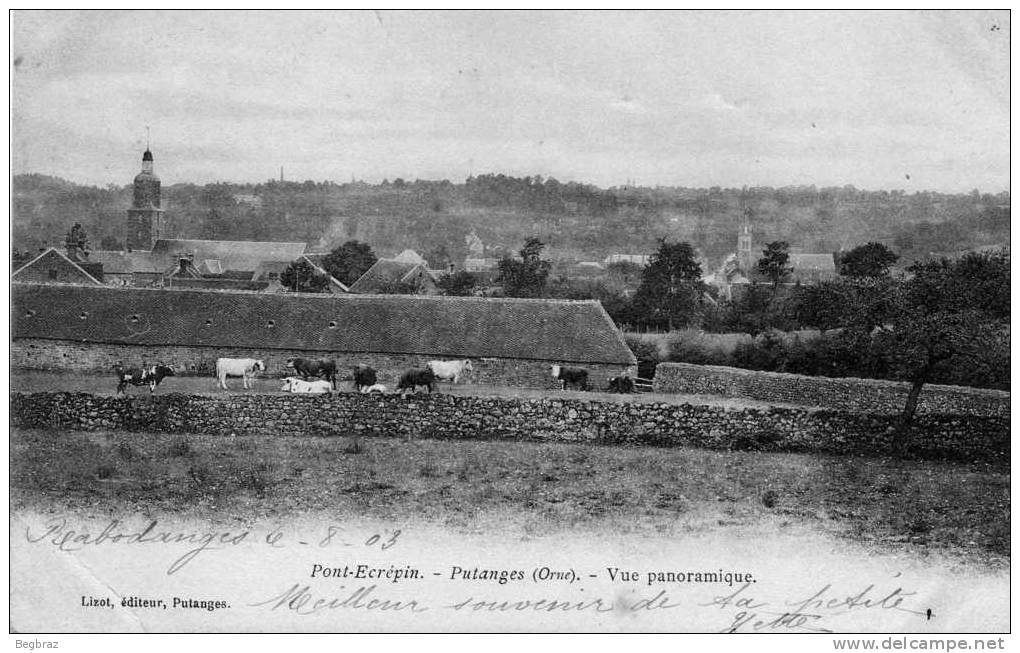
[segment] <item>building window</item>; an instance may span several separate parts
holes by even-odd
[[[48,276],[50,280],[56,280],[58,277],[58,270],[54,269],[50,269],[49,271],[48,269]]]

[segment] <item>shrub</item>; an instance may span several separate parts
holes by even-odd
[[[694,364],[711,365],[731,365],[734,352],[742,345],[751,341],[751,337],[746,334],[737,333],[725,334],[713,334],[694,329],[687,329],[671,333],[668,339],[669,353],[669,360]]]

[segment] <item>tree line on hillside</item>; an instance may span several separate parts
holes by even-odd
[[[174,238],[303,241],[322,252],[350,239],[368,243],[386,255],[408,247],[424,253],[444,246],[457,264],[466,256],[464,237],[474,231],[498,258],[532,235],[540,237],[557,259],[599,260],[612,253],[649,253],[661,237],[688,242],[713,263],[733,250],[738,227],[747,212],[753,215],[754,242],[786,241],[816,252],[835,252],[860,244],[860,233],[895,248],[905,264],[929,255],[1009,242],[1009,192],[956,194],[804,187],[766,188],[598,187],[536,176],[477,175],[462,183],[400,179],[382,184],[272,181],[258,184],[164,184],[163,201]],[[130,186],[88,187],[41,175],[15,175],[12,184],[12,233],[14,247],[33,249],[59,240],[71,221],[82,223],[99,242],[122,243],[126,210],[131,200]]]

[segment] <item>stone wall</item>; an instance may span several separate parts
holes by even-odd
[[[871,379],[819,377],[747,370],[729,367],[696,365],[684,363],[662,363],[657,366],[653,388],[656,393],[705,394],[808,406],[814,406],[861,412],[895,414],[903,409],[910,387],[909,383]],[[994,390],[928,384],[923,387],[918,410],[919,414],[931,413],[1010,417],[1009,392]]]
[[[216,359],[222,357],[265,359],[268,376],[286,376],[294,373],[286,367],[287,359],[296,357],[311,358],[325,357],[336,361],[342,379],[351,379],[353,367],[362,363],[370,365],[379,372],[379,382],[394,388],[402,372],[413,367],[421,367],[436,357],[424,355],[354,354],[324,351],[233,349],[223,348],[170,346],[160,347],[75,342],[41,339],[17,339],[11,343],[10,364],[12,369],[72,371],[107,374],[119,360],[128,365],[140,365],[142,361],[171,363],[188,375],[214,375]],[[477,358],[472,360],[473,370],[472,383],[535,388],[560,388],[559,382],[551,377],[551,361],[515,359]],[[610,377],[623,374],[636,375],[636,368],[632,366],[601,364],[584,365],[590,374],[590,381],[595,388],[606,388]]]
[[[414,438],[518,440],[699,447],[721,449],[858,454],[1009,463],[1009,419],[999,417],[920,415],[908,433],[895,435],[896,417],[800,408],[737,409],[683,404],[612,402],[576,399],[529,399],[441,395],[362,395],[348,392],[331,395],[167,395],[119,397],[74,393],[11,393],[10,413],[12,426],[82,430],[118,430],[239,435],[254,434],[288,436],[371,435]]]

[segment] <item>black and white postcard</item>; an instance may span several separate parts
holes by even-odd
[[[15,10],[10,13],[10,628],[20,648],[44,648],[67,633],[612,633],[807,634],[822,648],[1002,648],[1010,623],[1010,11],[309,11]]]

